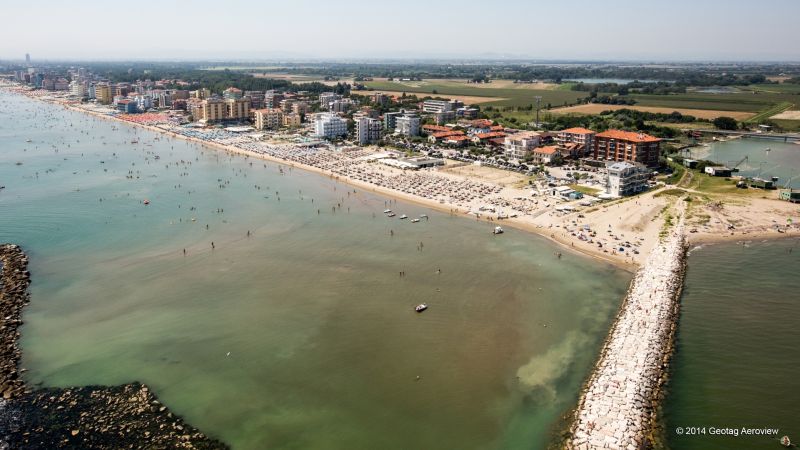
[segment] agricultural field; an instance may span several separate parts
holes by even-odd
[[[628,109],[646,112],[669,114],[676,111],[684,115],[690,115],[702,119],[714,119],[721,116],[726,116],[741,120],[749,119],[754,114],[749,112],[735,111],[722,111],[703,109],[673,108],[661,107],[652,107],[636,105],[631,106],[627,105],[587,104],[558,108],[547,111],[556,114],[574,114],[593,115],[598,114],[604,111],[613,110]]]
[[[548,104],[552,106],[560,106],[574,104],[580,99],[588,96],[587,92],[565,90],[559,89],[533,89],[536,84],[530,85],[523,85],[528,87],[510,87],[500,88],[483,85],[481,86],[445,80],[432,80],[428,81],[401,82],[395,81],[370,81],[363,83],[368,87],[381,91],[401,92],[443,96],[493,97],[492,101],[484,104],[494,106],[525,106],[535,103],[534,96],[542,96],[542,107],[546,108]]]
[[[762,112],[781,104],[788,104],[795,108],[800,102],[800,94],[789,91],[780,93],[776,92],[753,91],[725,94],[710,94],[692,93],[669,95],[657,95],[631,94],[630,97],[636,101],[638,106],[662,107],[667,108],[750,112],[755,113]]]
[[[446,95],[447,98],[461,101],[469,105],[476,105],[502,101],[507,99],[496,97],[475,96],[457,95]],[[422,96],[425,94],[414,93],[406,91],[373,90],[369,91],[351,91],[351,95],[369,95],[377,93],[382,93],[387,95],[400,96],[404,93],[407,95],[413,95]]]

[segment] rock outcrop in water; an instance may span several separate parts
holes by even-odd
[[[640,449],[653,447],[652,436],[668,362],[672,352],[672,346],[685,267],[686,245],[682,222],[653,249],[646,262],[637,273],[602,351],[595,369],[587,384],[575,413],[566,448],[579,450],[598,449]]]
[[[141,448],[156,449],[220,449],[228,447],[221,442],[208,437],[171,413],[145,385],[134,383],[112,387],[92,386],[66,389],[50,388],[34,390],[26,388],[18,369],[20,354],[18,342],[22,308],[29,302],[28,287],[30,283],[30,274],[27,269],[27,257],[18,246],[10,244],[0,245],[0,338],[0,426],[0,448],[29,449],[55,449],[60,448],[105,449]]]

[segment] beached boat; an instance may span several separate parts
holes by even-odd
[[[414,308],[416,312],[420,313],[428,309],[428,305],[424,303],[418,305]]]
[[[407,215],[404,214],[400,216],[399,219],[407,219]]]
[[[500,234],[504,233],[504,231],[500,226],[496,226],[493,231],[493,234]]]

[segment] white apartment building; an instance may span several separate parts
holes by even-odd
[[[540,145],[541,135],[536,132],[520,132],[505,137],[504,143],[504,152],[506,157],[520,160],[524,158]]]
[[[69,86],[70,94],[75,97],[82,98],[87,97],[88,93],[86,86],[81,82],[76,81],[72,81]]]
[[[407,114],[402,116],[395,118],[395,133],[406,136],[418,136],[420,128],[420,118],[415,115],[411,114]]]
[[[616,197],[620,197],[634,194],[643,191],[647,189],[647,184],[650,174],[650,170],[642,164],[620,161],[622,162],[611,162],[607,163],[607,175],[606,192]]]
[[[464,106],[462,102],[455,100],[427,100],[423,102],[423,112],[430,113],[444,113],[454,111],[458,108]]]
[[[320,108],[327,110],[330,108],[331,103],[342,98],[341,96],[332,92],[320,93],[319,96]]]
[[[361,145],[372,143],[380,140],[381,131],[383,127],[381,121],[367,117],[361,117],[356,120],[356,134],[358,142]]]
[[[315,134],[317,137],[330,139],[332,138],[347,136],[347,125],[345,121],[335,114],[329,113],[317,113],[314,118],[314,124]]]

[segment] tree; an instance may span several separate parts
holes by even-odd
[[[730,117],[720,116],[713,120],[713,123],[716,128],[723,130],[735,130],[738,128],[738,124],[736,120]]]

